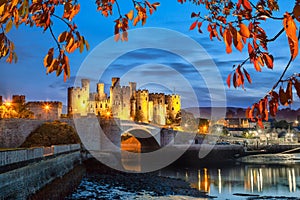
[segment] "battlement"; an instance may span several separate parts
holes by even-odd
[[[149,92],[149,91],[145,89],[143,90],[138,90],[135,92],[139,95],[146,95],[147,94],[148,96]]]
[[[25,95],[13,95],[12,98],[12,103],[21,103],[22,104],[26,102],[25,97]]]

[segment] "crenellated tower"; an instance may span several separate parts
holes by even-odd
[[[166,95],[166,113],[169,118],[173,121],[175,121],[176,117],[176,115],[180,112],[181,106],[181,101],[180,96],[176,94],[171,94],[173,95]]]
[[[135,120],[138,121],[147,123],[149,122],[148,115],[148,109],[149,94],[148,90],[139,90],[137,91],[136,92],[136,113]]]

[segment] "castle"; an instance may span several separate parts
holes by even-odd
[[[108,97],[104,90],[104,83],[97,83],[97,93],[90,93],[90,81],[87,79],[81,79],[82,87],[75,87],[68,88],[68,116],[86,116],[90,114],[94,114],[103,117],[111,117],[118,118],[122,120],[131,120],[139,122],[149,123],[149,122],[162,125],[178,123],[180,119],[180,113],[181,105],[180,96],[175,94],[170,95],[166,95],[162,93],[151,93],[147,90],[136,90],[136,82],[129,82],[129,86],[120,86],[120,78],[112,78],[112,84],[110,88],[110,96]]]

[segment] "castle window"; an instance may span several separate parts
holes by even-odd
[[[146,96],[146,100],[147,102],[147,98]]]
[[[96,103],[96,108],[98,108],[97,104]]]
[[[106,103],[105,106],[106,109],[108,107]]]
[[[162,100],[160,100],[160,103],[162,103]]]
[[[80,95],[78,95],[78,98],[80,98]]]
[[[174,110],[174,107],[172,107],[172,110]]]
[[[126,107],[126,104],[124,104],[123,107]]]
[[[179,104],[179,102],[176,103]]]
[[[118,97],[118,95],[116,95],[116,100]]]
[[[102,108],[102,104],[100,104],[100,108]]]
[[[85,101],[83,101],[83,104],[85,104]]]
[[[139,106],[139,110],[141,110],[141,106]]]

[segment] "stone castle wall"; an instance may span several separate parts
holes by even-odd
[[[15,148],[20,146],[25,140],[28,135],[34,130],[38,127],[45,122],[45,120],[41,120],[21,119],[1,119],[0,122],[0,148]]]

